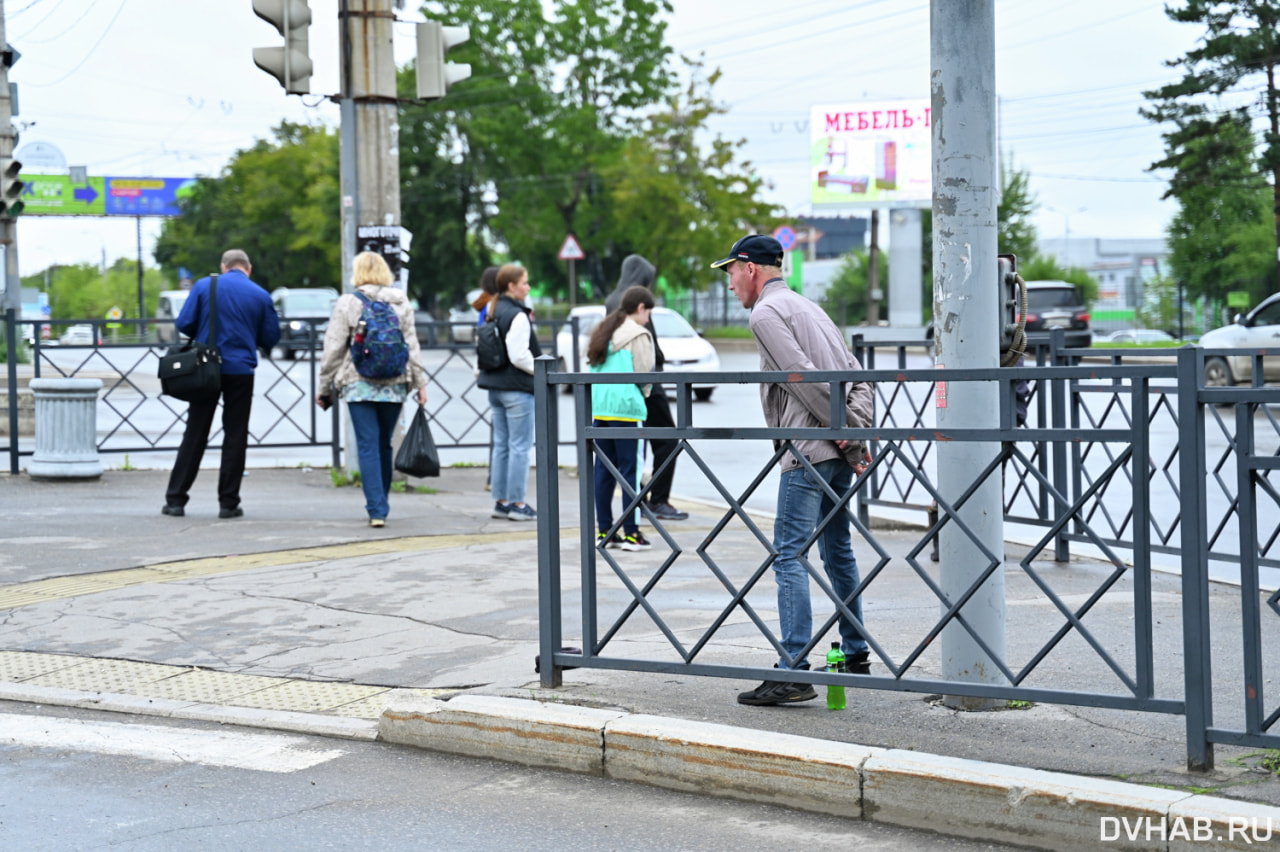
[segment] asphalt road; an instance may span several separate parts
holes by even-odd
[[[228,729],[213,725],[8,705],[0,717],[0,846],[31,852],[110,849],[131,852],[167,852],[182,848],[209,850],[365,849],[530,850],[534,852],[589,850],[738,852],[764,847],[840,852],[853,848],[908,852],[924,848],[944,850],[1001,850],[1015,847],[962,840],[844,818],[674,792],[626,782],[440,754],[384,744]]]

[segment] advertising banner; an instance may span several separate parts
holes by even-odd
[[[24,174],[21,178],[25,183],[21,196],[25,206],[22,215],[158,216],[166,217],[180,215],[177,201],[195,186],[196,180],[189,178],[110,177],[87,176],[83,182],[77,182],[67,175]]]
[[[932,202],[931,105],[929,98],[812,107],[810,120],[811,148],[810,166],[811,200],[815,207],[874,208],[907,207],[930,207]]]

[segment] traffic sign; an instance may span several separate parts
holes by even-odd
[[[585,254],[573,235],[568,234],[558,254],[559,259],[575,261],[585,259]]]
[[[112,306],[106,314],[106,319],[117,321],[123,319],[124,314],[121,308],[117,306]],[[121,324],[117,322],[108,322],[106,326],[108,329],[115,330],[120,328]]]
[[[774,230],[773,236],[781,245],[784,251],[790,251],[796,246],[797,240],[797,236],[795,230],[789,226],[780,226]]]

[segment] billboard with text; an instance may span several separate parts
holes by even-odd
[[[179,201],[194,189],[197,180],[190,178],[123,177],[102,177],[86,176],[83,182],[77,182],[67,175],[24,174],[22,196],[25,206],[23,216],[63,216],[78,215],[101,216],[170,217],[180,215]]]
[[[931,103],[928,98],[812,107],[810,120],[811,148],[810,164],[811,200],[815,207],[876,208],[903,207],[930,207],[932,202]]]

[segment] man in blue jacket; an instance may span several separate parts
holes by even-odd
[[[269,350],[280,338],[280,323],[269,294],[250,279],[251,265],[246,252],[233,248],[223,254],[216,289],[216,343],[222,355],[221,397],[223,404],[223,438],[218,489],[219,519],[242,517],[239,493],[244,470],[258,348]],[[163,515],[183,517],[189,491],[197,476],[216,411],[218,399],[190,403],[186,427],[168,485]],[[210,276],[196,282],[175,324],[179,332],[202,342],[209,342]]]

